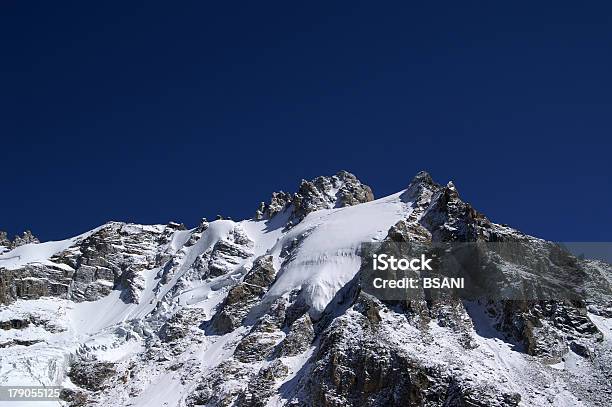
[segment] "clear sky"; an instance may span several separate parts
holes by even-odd
[[[294,191],[300,179],[349,170],[371,186],[378,197],[404,189],[417,170],[427,169],[438,182],[454,181],[463,198],[494,220],[543,238],[562,241],[611,241],[612,51],[612,7],[610,2],[531,1],[527,2],[358,2],[124,2],[28,2],[5,0],[0,2],[0,42],[2,46],[0,85],[0,228],[13,234],[28,228],[45,240],[72,236],[112,219],[154,224],[177,220],[192,226],[202,217],[212,218],[218,213],[238,219],[249,217],[274,190]]]

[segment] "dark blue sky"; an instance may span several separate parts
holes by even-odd
[[[0,40],[2,47],[0,86],[0,133],[1,141],[0,228],[14,234],[28,227],[44,240],[68,237],[112,219],[157,224],[177,219],[193,226],[203,215],[210,218],[219,213],[236,218],[251,217],[259,202],[278,189],[294,191],[300,179],[334,173],[342,168],[353,172],[382,196],[403,189],[418,170],[427,169],[439,183],[454,180],[463,198],[497,222],[509,224],[531,234],[558,241],[612,241],[611,189],[612,103],[612,7],[609,2],[384,2],[157,2],[77,2],[73,3],[0,1]]]

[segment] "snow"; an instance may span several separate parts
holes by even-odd
[[[274,284],[266,296],[271,300],[295,289],[302,289],[302,297],[311,308],[311,314],[315,317],[321,313],[339,290],[343,286],[354,277],[361,265],[359,251],[362,243],[380,240],[385,237],[389,228],[410,214],[410,206],[400,200],[401,192],[388,197],[362,204],[343,208],[322,210],[311,213],[301,222],[278,240],[270,251],[275,256],[277,266],[281,264],[279,259],[284,248],[295,242],[300,245],[297,253],[283,265]]]
[[[341,288],[354,278],[361,265],[361,243],[383,240],[391,226],[411,215],[411,204],[401,201],[401,192],[375,201],[349,207],[328,209],[313,212],[290,230],[284,229],[288,214],[281,213],[271,220],[213,221],[192,246],[184,246],[192,237],[194,230],[175,231],[159,254],[172,256],[172,267],[168,270],[161,266],[142,271],[143,288],[137,304],[122,301],[119,289],[96,301],[76,303],[58,298],[19,300],[8,306],[0,306],[0,321],[32,317],[38,321],[47,321],[49,325],[29,326],[20,330],[0,330],[0,343],[16,340],[42,341],[27,347],[15,346],[0,349],[0,385],[57,384],[72,385],[66,376],[71,358],[79,355],[120,364],[127,363],[143,353],[152,323],[162,323],[179,309],[193,309],[208,320],[227,294],[227,288],[241,278],[258,256],[271,254],[277,273],[276,280],[264,298],[264,303],[297,290],[316,320]],[[522,394],[524,405],[581,405],[565,387],[561,375],[582,373],[581,360],[571,353],[563,363],[544,366],[520,350],[520,346],[500,337],[489,318],[477,304],[466,304],[474,327],[471,334],[478,347],[467,350],[459,344],[448,329],[431,321],[425,334],[392,312],[384,313],[387,340],[400,344],[405,352],[431,366],[446,366],[463,378],[484,383],[495,383],[508,392]],[[247,327],[240,327],[229,334],[217,337],[203,332],[172,361],[195,366],[193,376],[187,377],[153,362],[140,372],[135,384],[138,390],[129,401],[134,406],[183,405],[185,397],[207,373],[232,356],[235,346],[248,331]],[[187,278],[197,258],[208,252],[222,239],[226,239],[237,226],[253,241],[253,256],[239,263],[225,275],[200,280]],[[30,263],[51,264],[50,257],[75,245],[98,229],[61,241],[25,245],[4,253],[0,250],[0,268],[16,269]],[[281,358],[290,373],[276,384],[277,394],[269,401],[269,405],[283,405],[302,375],[314,350],[314,346],[301,355]],[[608,342],[612,341],[612,320],[589,314]],[[122,233],[138,233],[142,231],[162,232],[164,225],[122,225]],[[120,405],[127,397],[124,388],[112,389],[106,400],[109,405]],[[228,387],[239,385],[227,382]]]
[[[56,329],[51,332],[42,326],[29,326],[24,329],[0,331],[0,343],[16,339],[42,341],[28,347],[28,355],[22,352],[23,346],[12,346],[0,352],[0,384],[41,384],[70,383],[66,376],[71,355],[79,354],[105,361],[122,362],[143,351],[146,327],[141,321],[160,309],[170,316],[176,307],[197,308],[209,318],[227,293],[223,288],[240,278],[232,273],[203,281],[196,280],[185,283],[182,290],[166,297],[190,269],[198,257],[211,249],[220,240],[226,238],[236,226],[242,228],[253,243],[253,257],[236,266],[248,269],[254,258],[271,253],[278,270],[278,279],[270,293],[270,298],[297,288],[303,288],[302,294],[315,313],[322,311],[338,290],[355,275],[360,266],[359,250],[361,243],[384,238],[389,227],[409,213],[409,207],[396,195],[353,207],[329,209],[311,213],[299,224],[289,231],[283,229],[286,213],[270,221],[247,220],[240,222],[225,220],[212,221],[193,246],[185,246],[194,230],[175,231],[163,251],[174,256],[173,272],[162,281],[162,267],[142,271],[144,286],[137,304],[123,302],[119,289],[96,301],[76,303],[58,298],[44,298],[26,301],[21,300],[0,309],[0,320],[34,317],[39,321],[51,321]],[[0,267],[16,269],[30,263],[52,264],[50,257],[70,248],[99,229],[78,236],[59,241],[25,245],[0,255]],[[153,374],[133,403],[137,407],[165,403],[176,405],[186,391],[185,384],[173,371],[161,374]],[[188,361],[198,364],[204,373],[231,355],[236,344],[246,333],[245,328],[239,328],[231,334],[218,337],[207,337],[204,344],[193,344],[191,352],[196,358]],[[290,369],[288,380],[294,377],[308,359],[308,354],[284,359]],[[144,230],[161,233],[163,225],[128,225],[122,225],[122,233],[138,233]],[[283,250],[295,241],[300,243],[292,259],[283,258]]]
[[[27,264],[34,263],[42,263],[62,267],[62,265],[49,261],[49,258],[67,249],[96,232],[104,226],[99,227],[72,238],[58,241],[52,241],[41,243],[32,243],[23,245],[0,255],[0,268],[5,268],[11,270],[19,268]],[[69,266],[63,265],[64,266],[72,270]]]
[[[235,222],[224,220],[211,222],[208,229],[203,233],[201,238],[192,246],[184,249],[185,253],[172,278],[165,284],[160,284],[160,268],[145,270],[143,274],[145,287],[142,292],[138,304],[126,304],[120,297],[121,292],[117,290],[113,291],[107,296],[96,301],[76,304],[69,310],[69,318],[72,322],[75,332],[82,333],[92,333],[119,323],[133,319],[143,318],[151,313],[156,307],[159,301],[174,287],[177,282],[192,265],[196,257],[208,250],[220,239],[226,236],[236,226]],[[171,251],[176,252],[190,237],[191,231],[176,231],[169,245]],[[209,284],[204,284],[200,289],[203,299],[208,298]],[[198,293],[195,287],[189,290],[192,297]],[[183,303],[187,302],[185,293],[181,293],[178,297],[185,299]]]
[[[65,250],[74,245],[75,241],[73,238],[60,241],[54,241],[36,244],[27,244],[16,248],[0,256],[0,266],[10,270],[19,268],[26,264],[33,263],[51,263],[47,260],[54,255]]]
[[[147,383],[139,396],[130,400],[130,405],[136,407],[147,407],[155,405],[174,406],[182,405],[181,401],[188,392],[188,387],[193,390],[193,385],[187,386],[175,372],[170,371],[153,378]],[[195,346],[183,353],[190,356],[179,360],[182,362],[190,362],[191,355],[195,355],[195,359],[203,370],[202,376],[217,366],[217,365],[231,356],[238,341],[246,332],[246,328],[242,327],[229,334],[221,336],[214,336],[208,337],[208,342],[204,350],[200,347]]]
[[[175,253],[181,248],[182,248],[189,239],[191,235],[192,231],[185,230],[183,231],[178,231],[174,233],[170,242],[169,246],[171,253]]]
[[[468,350],[460,344],[450,329],[441,326],[434,320],[430,321],[424,333],[406,322],[403,315],[388,312],[382,314],[387,338],[404,349],[407,354],[425,366],[438,367],[451,373],[460,380],[466,380],[482,388],[496,388],[508,393],[517,393],[521,395],[521,405],[536,406],[550,405],[561,406],[579,406],[583,405],[573,394],[566,390],[567,382],[561,379],[558,366],[545,365],[536,359],[519,350],[516,344],[501,336],[493,326],[494,321],[489,317],[478,303],[465,303],[474,327],[470,334],[477,347]]]
[[[605,341],[612,343],[612,319],[603,317],[592,313],[588,313],[589,318],[596,326],[602,333]]]
[[[51,333],[42,328],[31,325],[22,330],[0,330],[0,342],[11,339],[34,340],[44,341],[30,346],[12,346],[0,349],[0,386],[21,386],[34,385],[53,386],[63,382],[69,365],[70,353],[77,350],[68,338],[70,335],[65,332]],[[53,298],[26,301],[20,300],[12,304],[10,308],[4,307],[0,310],[0,320],[17,319],[32,316],[44,321],[50,321],[56,329],[67,329],[68,325],[65,316],[65,311],[70,301]],[[35,405],[42,407],[59,406],[59,402],[49,401],[38,401]],[[0,401],[0,405],[15,406],[31,406],[32,402],[13,402],[4,404]]]
[[[270,223],[276,222],[276,219],[269,221],[260,221],[248,220],[240,222],[240,225],[246,233],[249,238],[254,241],[254,258],[265,254],[269,249],[273,247],[283,234],[282,227],[271,227]],[[276,216],[283,216],[280,214]]]
[[[285,406],[290,399],[290,395],[294,393],[295,387],[300,378],[305,373],[302,370],[306,365],[308,361],[312,356],[317,346],[312,346],[307,351],[302,354],[290,357],[285,357],[281,358],[283,364],[288,367],[288,375],[276,383],[276,388],[278,392],[267,402],[268,406]]]
[[[30,325],[24,329],[0,330],[0,343],[14,339],[43,341],[28,347],[28,355],[22,352],[23,346],[15,346],[3,349],[0,355],[0,384],[41,384],[50,385],[64,380],[70,354],[75,352],[88,354],[101,360],[121,361],[143,350],[143,339],[129,322],[138,321],[151,314],[165,294],[174,286],[183,273],[189,269],[196,257],[212,247],[220,239],[227,236],[237,223],[230,221],[216,221],[211,223],[199,241],[187,249],[175,276],[165,284],[160,283],[160,267],[143,271],[144,287],[138,304],[126,303],[121,299],[119,290],[114,290],[108,295],[96,301],[79,303],[57,298],[44,298],[26,301],[19,300],[9,306],[0,307],[0,320],[29,319],[31,315],[40,321],[52,321],[59,332],[48,332],[44,327]],[[3,256],[4,266],[15,269],[29,262],[48,262],[51,256],[68,248],[95,231],[66,240],[21,246]],[[171,253],[178,251],[190,237],[191,231],[177,231],[172,237],[168,249]],[[209,311],[222,300],[221,295],[211,296],[210,304],[202,304]],[[123,231],[135,233],[148,226],[126,225]],[[159,226],[151,226],[154,231],[160,232]],[[204,290],[211,291],[209,285]]]

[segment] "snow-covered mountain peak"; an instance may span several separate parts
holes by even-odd
[[[583,303],[496,301],[467,303],[459,300],[383,301],[361,291],[362,243],[385,242],[513,241],[524,246],[534,260],[556,250],[557,246],[492,222],[460,198],[454,184],[439,185],[425,172],[418,173],[405,191],[374,200],[371,189],[347,171],[301,183],[295,193],[275,192],[269,202],[261,205],[254,219],[202,221],[192,230],[175,221],[164,225],[142,225],[112,222],[73,238],[55,242],[24,244],[0,255],[0,383],[6,385],[59,384],[65,387],[62,403],[72,405],[134,406],[305,405],[356,406],[417,405],[440,406],[479,405],[505,406],[594,404],[604,401],[612,347],[612,297],[608,297],[610,279],[610,265],[567,257],[558,266],[559,276],[579,272],[598,297]],[[504,265],[512,274],[525,265]]]

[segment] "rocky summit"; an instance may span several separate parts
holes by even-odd
[[[61,400],[49,405],[88,406],[609,406],[612,399],[612,266],[604,262],[576,257],[557,244],[533,237],[492,221],[462,199],[454,183],[438,184],[425,172],[420,172],[398,193],[375,200],[371,188],[346,171],[301,182],[294,193],[276,192],[256,209],[253,219],[202,221],[192,229],[174,221],[161,226],[111,222],[67,240],[40,243],[29,231],[11,240],[0,231],[0,384],[4,386],[62,385]],[[414,298],[387,300],[366,292],[359,277],[364,272],[363,243],[398,244],[462,242],[512,244],[512,252],[487,257],[488,266],[469,278],[497,289],[509,281],[527,281],[537,268],[555,288],[559,280],[580,281],[580,298],[506,298],[502,296],[468,299],[421,292]]]

